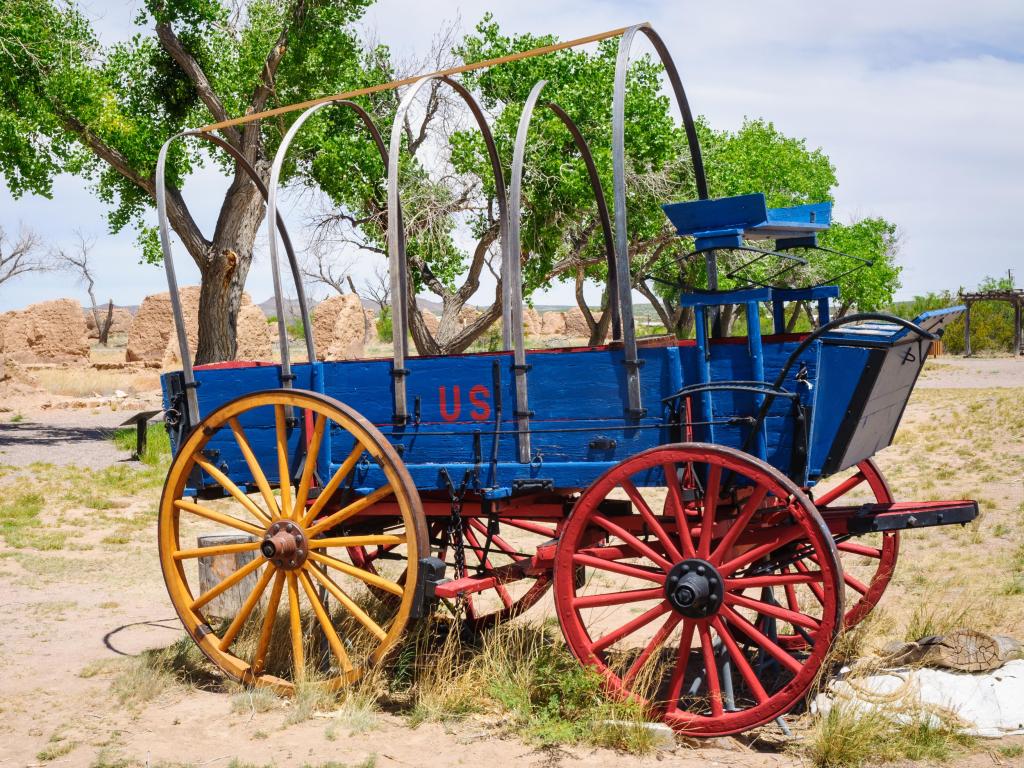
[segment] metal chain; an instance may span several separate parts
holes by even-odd
[[[473,472],[468,469],[458,489],[456,489],[446,469],[442,468],[441,473],[447,485],[450,497],[450,517],[446,536],[448,544],[454,553],[456,578],[463,578],[466,574],[464,527],[464,522],[461,515],[462,504],[467,488],[468,482]],[[459,594],[456,601],[456,610],[460,615],[466,599],[463,594]]]

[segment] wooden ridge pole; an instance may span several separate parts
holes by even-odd
[[[426,76],[449,76],[539,56],[623,35],[629,27],[621,27],[612,30],[494,58],[471,63],[433,72],[420,74],[389,82],[305,101],[206,125],[197,130],[204,132],[211,132],[257,120],[308,108],[324,102],[357,97],[390,90],[409,85]]]

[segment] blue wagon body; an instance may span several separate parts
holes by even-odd
[[[408,358],[407,388],[415,416],[404,426],[392,422],[392,363],[388,358],[294,365],[295,387],[321,392],[343,402],[359,403],[360,412],[380,429],[397,449],[419,490],[444,490],[449,478],[472,472],[474,489],[497,499],[529,486],[563,490],[583,489],[610,466],[647,448],[688,439],[750,450],[804,486],[871,456],[890,443],[930,343],[890,323],[825,334],[792,359],[804,336],[780,334],[757,339],[760,354],[752,354],[750,337],[661,342],[640,347],[642,396],[648,412],[640,418],[629,418],[625,411],[627,381],[622,349],[614,346],[529,351],[531,461],[519,462],[512,354],[506,352]],[[254,363],[196,368],[198,398],[203,414],[243,394],[280,387],[280,366]],[[773,401],[756,435],[750,423],[765,395],[740,388],[695,391],[689,419],[678,414],[676,394],[701,383],[774,381],[788,363],[781,387],[793,396]],[[209,447],[229,476],[241,485],[253,483],[244,459],[230,433],[213,437]],[[252,416],[244,426],[256,453],[268,460],[276,448],[273,418]],[[334,435],[326,442],[320,461],[323,476],[330,476],[352,447]],[[372,489],[384,482],[378,466],[368,463],[357,469],[356,489]],[[163,376],[166,408],[180,387],[172,373]],[[659,472],[652,472],[646,482],[653,487],[665,483]]]

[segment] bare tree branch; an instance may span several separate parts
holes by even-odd
[[[51,267],[47,261],[43,251],[41,238],[33,231],[24,227],[20,228],[17,238],[13,241],[9,239],[4,229],[0,226],[0,285],[24,274],[47,271]]]
[[[301,266],[302,274],[316,284],[320,284],[332,289],[339,295],[345,294],[345,287],[351,271],[353,259],[349,258],[340,261],[329,256],[324,241],[314,241],[307,251],[307,255],[303,260]]]
[[[96,238],[87,236],[80,230],[75,230],[76,243],[73,249],[55,249],[53,256],[57,263],[78,275],[80,282],[84,283],[90,302],[90,308],[97,331],[99,344],[107,346],[109,333],[113,318],[113,301],[108,299],[106,317],[102,318],[99,306],[95,294],[95,280],[90,260],[90,254],[96,243]]]

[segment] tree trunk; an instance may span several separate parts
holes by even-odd
[[[794,306],[794,308],[785,328],[785,333],[791,333],[793,332],[804,304],[797,302]]]
[[[213,241],[204,255],[196,260],[200,267],[202,278],[199,307],[198,342],[195,363],[202,364],[234,360],[237,349],[237,323],[245,281],[252,262],[255,238],[265,215],[264,201],[255,185],[238,170],[220,211]],[[257,170],[265,176],[266,161],[256,163]]]
[[[733,324],[736,314],[736,305],[728,304],[721,307],[721,311],[719,316],[720,320],[721,334],[722,338],[731,336]]]
[[[603,344],[607,337],[611,318],[611,314],[608,310],[609,304],[608,300],[609,294],[607,290],[602,295],[602,314],[600,320],[595,319],[585,300],[583,289],[585,276],[582,265],[577,271],[575,286],[575,298],[587,324],[589,331],[588,345],[594,345]]]
[[[108,345],[109,334],[113,319],[113,304],[112,299],[108,301],[106,317],[102,324],[97,321],[97,326],[98,340],[99,344],[105,347]]]
[[[364,327],[364,332],[363,343],[367,345],[372,337],[371,334],[371,323],[367,312],[364,307],[363,311]],[[360,303],[362,303],[362,298],[356,289],[352,276],[350,274],[346,276],[348,284],[353,295],[360,299]]]

